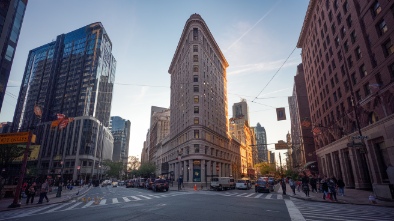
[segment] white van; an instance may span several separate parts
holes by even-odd
[[[249,179],[245,178],[242,179],[238,180],[237,180],[236,184],[236,188],[239,189],[244,189],[249,190],[251,187],[251,181]]]
[[[235,189],[235,185],[234,178],[230,177],[213,177],[211,180],[211,188],[212,188],[216,190]]]

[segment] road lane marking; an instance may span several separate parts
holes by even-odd
[[[256,193],[252,193],[252,194],[247,195],[244,197],[249,197],[255,194]]]
[[[89,202],[85,204],[82,208],[86,208],[90,206],[95,202],[93,201],[89,201]]]
[[[138,201],[138,200],[142,200],[141,199],[135,196],[131,196],[129,197],[133,198]]]
[[[242,196],[248,193],[243,193],[236,196]]]
[[[149,195],[147,196],[158,198],[162,198],[160,196]]]
[[[152,198],[144,196],[145,195],[137,195],[146,199],[152,199]]]
[[[77,202],[79,203],[75,203],[75,204],[71,206],[64,210],[70,210],[81,204],[83,202]]]
[[[64,207],[72,203],[73,202],[68,202],[70,203],[66,203],[59,206],[46,211],[43,213],[49,213],[59,209],[60,208]]]
[[[53,207],[57,205],[55,204],[56,205],[45,206],[42,208],[41,208],[34,210],[18,215],[12,218],[18,217],[22,217],[27,216],[36,212],[37,212]]]
[[[253,198],[259,198],[264,194],[258,194],[258,195]]]
[[[104,199],[100,201],[99,205],[105,205],[106,203],[106,199]]]
[[[119,203],[118,199],[117,198],[113,198],[112,200],[113,204]]]
[[[126,197],[122,197],[125,202],[127,202],[132,201]]]
[[[265,198],[266,199],[271,199],[272,194],[268,194]]]
[[[284,200],[288,210],[290,217],[292,221],[305,221],[305,219],[302,215],[298,208],[294,205],[294,203],[290,200],[284,199],[286,200]]]
[[[283,199],[283,196],[279,194],[277,194],[277,199]]]

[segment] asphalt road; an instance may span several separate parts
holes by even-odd
[[[142,220],[157,221],[166,220],[177,221],[212,220],[223,221],[266,220],[273,221],[278,220],[282,221],[295,220],[392,220],[392,208],[350,205],[326,203],[321,203],[292,199],[279,193],[256,193],[252,190],[204,191],[179,191],[157,192],[143,189],[118,187],[106,187],[102,188],[92,188],[83,198],[65,203],[55,204],[21,210],[5,211],[0,214],[0,220],[39,221],[99,221],[103,220],[114,221]]]

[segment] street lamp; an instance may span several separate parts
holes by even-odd
[[[79,165],[77,166],[77,174],[78,174],[78,183],[77,183],[79,185],[80,184],[80,169],[81,169],[81,166]],[[79,184],[78,183],[79,183]]]

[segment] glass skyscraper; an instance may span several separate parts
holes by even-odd
[[[113,87],[115,76],[116,61],[112,54],[112,44],[103,26],[100,22],[96,22],[68,33],[57,36],[56,41],[51,42],[30,51],[28,57],[16,107],[13,122],[13,131],[25,131],[31,125],[35,125],[39,120],[33,112],[35,105],[41,106],[42,110],[41,122],[53,121],[60,112],[68,117],[89,116],[96,118],[105,126],[109,127]]]
[[[129,120],[126,120],[118,116],[112,116],[111,119],[110,125],[110,129],[114,139],[114,144],[112,160],[115,162],[119,162],[122,161],[126,164],[127,162],[129,149],[130,131],[130,126],[131,124]]]
[[[0,111],[1,111],[7,85],[15,52],[17,45],[22,24],[25,12],[26,7],[28,0],[2,0],[0,6],[0,54],[1,52],[0,61]]]

